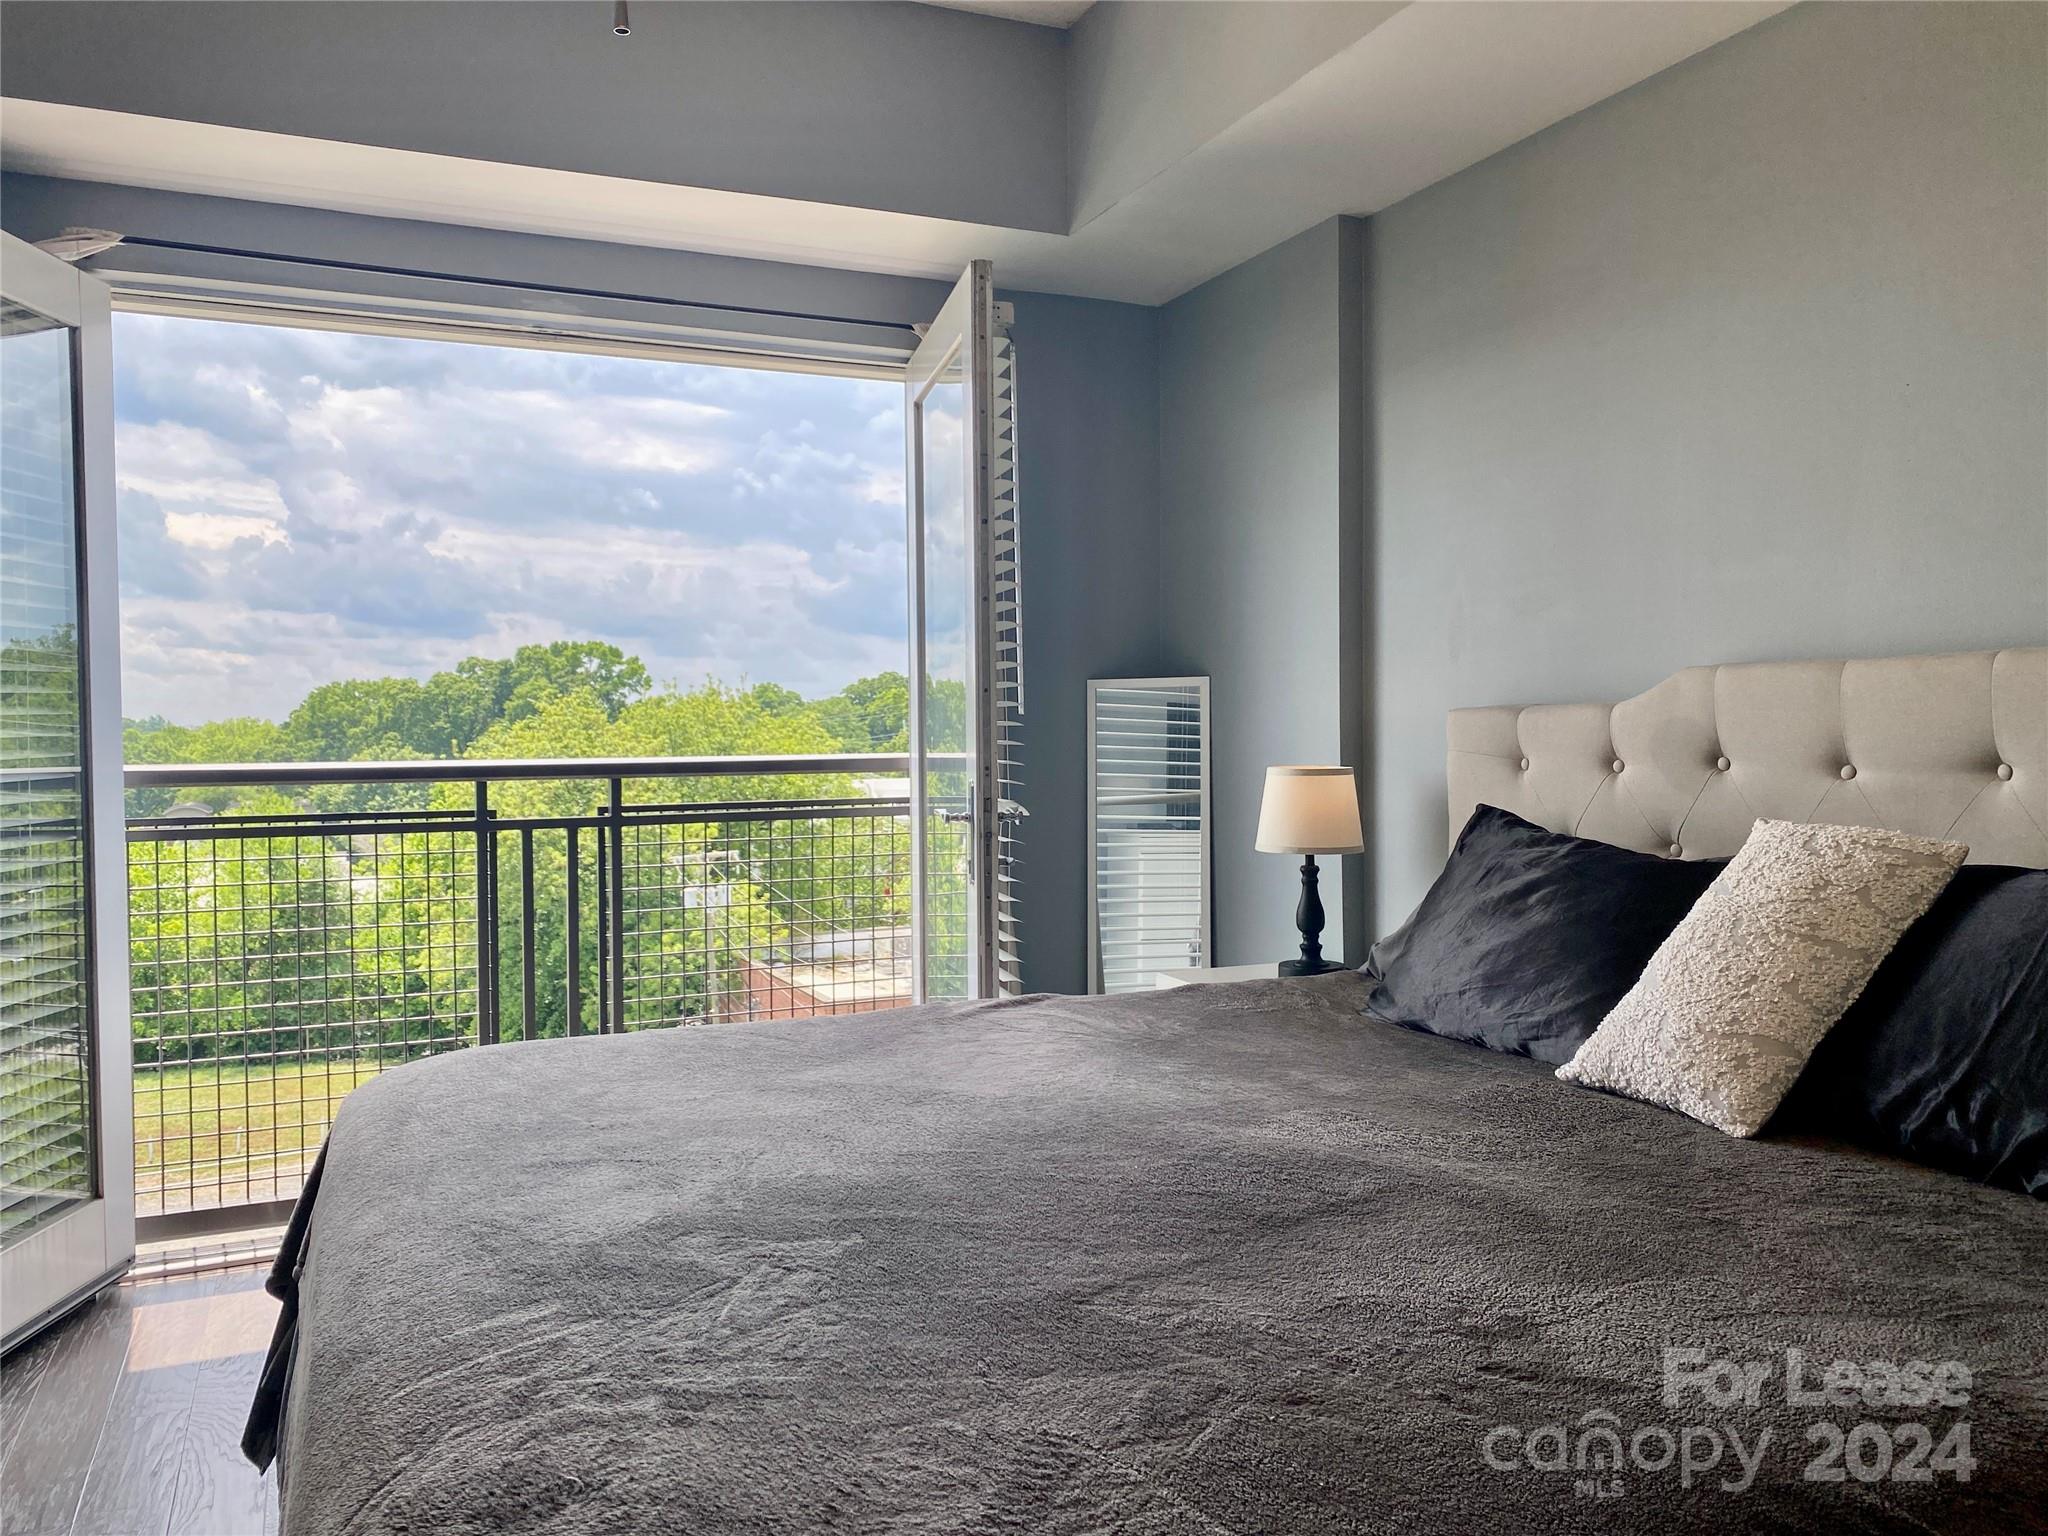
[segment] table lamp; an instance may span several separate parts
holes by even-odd
[[[1317,854],[1355,854],[1364,851],[1359,805],[1353,770],[1344,766],[1271,766],[1267,770],[1255,845],[1258,851],[1302,854],[1302,889],[1295,920],[1301,935],[1301,958],[1280,963],[1278,974],[1283,977],[1310,976],[1343,969],[1341,964],[1324,959],[1319,941],[1326,917],[1318,892]]]

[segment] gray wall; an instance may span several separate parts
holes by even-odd
[[[47,238],[67,225],[96,227],[147,238],[465,275],[497,283],[541,282],[678,300],[819,313],[859,320],[911,323],[928,318],[949,291],[947,282],[423,221],[398,220],[311,208],[10,173],[0,178],[0,226],[30,241]]]
[[[1086,678],[1152,668],[1159,624],[1156,311],[1145,306],[1010,293],[1016,305],[1022,558],[1027,575],[1025,657],[1030,732],[1026,777],[1032,816],[1022,831],[1025,980],[1035,990],[1080,990],[1084,980],[1085,936],[1083,705]],[[11,175],[0,181],[0,226],[33,241],[70,223],[266,251],[470,274],[500,281],[553,282],[720,303],[765,306],[875,320],[921,321],[937,310],[948,284],[405,221]]]
[[[1688,663],[1908,652],[2048,642],[2048,6],[2036,5],[1802,5],[1379,214],[1369,222],[1369,321],[1375,886],[1380,927],[1401,920],[1443,857],[1443,713],[1455,705],[1624,698]]]
[[[1082,991],[1086,980],[1086,849],[1085,679],[1146,673],[1154,670],[1158,643],[1160,558],[1157,355],[1157,309],[1090,300],[1016,293],[1020,507],[1023,539],[1025,700],[1024,798],[1032,814],[1022,830],[1026,981],[1036,990]]]
[[[3,81],[7,96],[444,155],[1053,231],[1067,229],[1066,38],[1059,30],[907,3],[647,4],[634,11],[631,38],[612,37],[610,8],[593,0],[413,0],[400,4],[297,0],[293,3],[7,0]]]
[[[1146,0],[1139,4],[1103,4],[1086,11],[1068,34],[1068,178],[1074,227],[1083,226],[1405,8],[1405,0],[1294,0],[1277,12],[1266,0]]]
[[[1217,963],[1247,963],[1294,954],[1298,859],[1253,851],[1264,768],[1272,763],[1359,762],[1363,656],[1359,538],[1361,484],[1358,220],[1327,221],[1185,295],[1159,311],[1162,670],[1211,675],[1214,905]],[[1323,879],[1326,954],[1356,953],[1363,933],[1356,869],[1347,891],[1333,868]]]

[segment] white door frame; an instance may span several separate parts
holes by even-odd
[[[47,1219],[0,1254],[0,1344],[14,1344],[120,1276],[135,1257],[132,1081],[125,825],[123,793],[110,302],[107,286],[11,235],[0,233],[0,293],[72,329],[75,366],[73,416],[76,450],[86,792],[87,899],[92,947],[90,1080],[94,1154],[93,1197]]]
[[[971,773],[968,968],[969,997],[996,997],[997,868],[996,713],[994,689],[993,408],[995,303],[991,262],[972,261],[927,329],[905,369],[906,497],[910,636],[909,737],[911,812],[913,1003],[927,1001],[927,925],[924,875],[929,811],[923,699],[927,663],[924,550],[925,528],[922,402],[947,366],[960,359],[968,396],[968,419],[963,424],[964,480],[972,511],[965,547],[972,607],[967,623],[969,680],[965,724]]]

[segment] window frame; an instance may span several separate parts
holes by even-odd
[[[915,330],[899,322],[844,319],[617,295],[563,293],[550,289],[397,270],[143,246],[117,246],[90,264],[92,273],[111,288],[115,311],[384,336],[762,369],[901,382],[917,340]]]

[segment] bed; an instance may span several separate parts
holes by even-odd
[[[350,1096],[294,1219],[272,1283],[286,1304],[246,1445],[280,1461],[286,1536],[425,1531],[1273,1532],[1400,1531],[2028,1531],[2048,1508],[2048,1203],[1843,1146],[1801,1138],[1734,1139],[1673,1113],[1560,1083],[1547,1066],[1364,1018],[1364,979],[1343,974],[1105,998],[1035,997],[842,1017],[527,1043],[447,1056],[385,1075]],[[1887,807],[1893,774],[1854,701],[1866,684],[1835,663],[1832,694],[1801,673],[1692,680],[1648,710],[1614,706],[1603,742],[1528,710],[1453,719],[1451,789],[1581,825],[1604,791],[1567,797],[1549,754],[1603,748],[1661,764],[1742,738],[1734,715],[1700,741],[1668,718],[1745,697],[1804,701],[1771,732],[1831,733],[1832,764],[1795,744],[1783,773],[1838,772],[1843,741],[1862,756],[1868,812],[1896,824],[1977,816],[1997,857],[2022,856],[2048,770],[2048,651],[1964,659],[1948,679],[1871,694],[1919,786]],[[1957,1402],[1801,1404],[1835,1362],[1909,1364]],[[1714,846],[1719,810],[1697,786],[1667,818],[1653,794],[1614,835]],[[1978,721],[1942,746],[1905,716],[1954,706],[1955,678],[1975,679]],[[1950,806],[1943,762],[1965,760],[1981,783]],[[1876,1438],[1831,1446],[1866,1421],[1882,1426],[1887,1473],[1870,1477]]]

